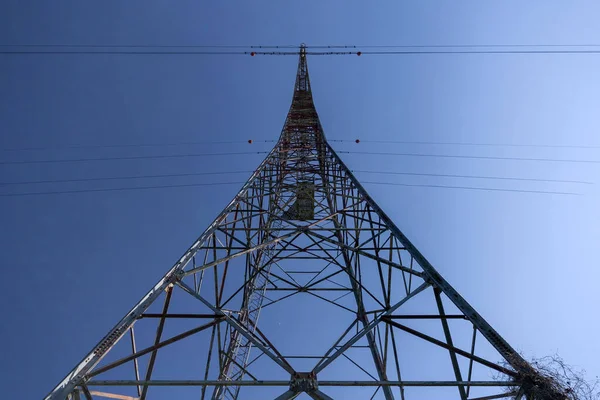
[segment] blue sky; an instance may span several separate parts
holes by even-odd
[[[364,184],[371,195],[448,280],[516,348],[529,357],[559,353],[566,361],[588,371],[588,376],[599,376],[597,332],[599,328],[596,251],[599,234],[598,164],[405,157],[340,154],[352,169],[509,176],[590,181],[593,185],[481,181],[461,179],[370,175],[357,173],[360,180],[579,192],[577,196],[441,189]],[[3,281],[1,308],[4,319],[0,332],[5,348],[0,364],[6,397],[39,398],[52,388],[170,266],[233,197],[240,185],[0,198]],[[265,151],[279,133],[291,100],[296,57],[121,55],[0,55],[0,148],[62,147],[24,152],[2,151],[2,161],[198,152]],[[600,44],[596,20],[600,7],[596,2],[515,1],[495,2],[381,2],[376,6],[341,1],[273,4],[266,2],[200,5],[196,2],[104,2],[95,6],[69,0],[56,4],[4,0],[0,5],[0,44],[151,44],[162,45],[367,44]],[[310,57],[309,62],[314,99],[328,139],[407,140],[597,146],[600,55],[460,55],[370,56],[356,57]],[[263,155],[57,164],[0,165],[1,182],[145,174],[254,169]],[[599,149],[335,143],[336,150],[380,151],[600,160]],[[154,148],[64,149],[72,145],[166,143],[229,140],[239,143]],[[2,187],[0,193],[107,187],[119,186],[118,182]],[[139,185],[244,181],[248,174],[139,181]]]

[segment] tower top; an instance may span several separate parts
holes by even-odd
[[[301,43],[300,49],[298,67],[296,82],[296,86],[295,87],[296,91],[302,91],[309,92],[311,91],[310,86],[306,56],[306,45]]]
[[[323,141],[324,138],[317,112],[313,101],[308,70],[306,54],[306,44],[301,44],[300,49],[297,73],[294,92],[291,105],[280,137],[282,146],[289,150],[289,146],[294,142],[304,148],[310,148],[315,149],[317,141]]]

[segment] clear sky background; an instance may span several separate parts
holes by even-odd
[[[595,163],[405,157],[340,154],[352,169],[406,172],[487,175],[590,181],[592,185],[358,174],[362,181],[578,192],[578,196],[364,184],[367,190],[450,283],[516,348],[531,358],[557,353],[592,377],[600,375],[598,263],[600,148],[365,144],[334,143],[338,150],[434,153],[438,154],[595,160]],[[0,233],[2,274],[0,383],[6,398],[41,399],[172,264],[232,198],[241,185],[31,196],[3,196],[10,193],[174,184],[245,181],[249,173],[233,175],[34,185],[0,186]],[[45,147],[41,150],[0,152],[1,161],[211,152],[266,151],[278,136],[290,105],[297,57],[165,55],[0,55],[0,148]],[[387,2],[310,1],[306,2],[236,2],[156,1],[54,2],[0,1],[0,44],[227,45],[319,45],[600,44],[598,1]],[[328,139],[354,139],[599,146],[600,55],[444,55],[308,57],[315,103]],[[52,164],[0,165],[0,182],[215,171],[251,171],[264,155]],[[145,144],[230,140],[237,143],[160,147],[66,148],[83,145]]]

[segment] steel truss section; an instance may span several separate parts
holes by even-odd
[[[254,398],[292,399],[303,395],[316,399],[348,398],[389,399],[455,398],[463,400],[530,397],[530,378],[536,372],[443,278],[372,199],[326,140],[312,98],[305,50],[302,46],[291,106],[278,142],[233,200],[155,286],[126,315],[44,399],[48,400],[83,399],[237,399]],[[288,323],[279,326],[276,319],[285,317]]]

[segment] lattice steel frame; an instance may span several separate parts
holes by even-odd
[[[530,383],[522,377],[535,374],[531,366],[489,325],[433,267],[371,198],[325,139],[312,98],[305,49],[301,47],[294,96],[282,133],[277,143],[232,201],[166,274],[58,385],[45,399],[50,400],[108,398],[127,399],[147,399],[149,388],[156,386],[197,386],[199,398],[228,399],[242,398],[243,387],[268,386],[285,386],[277,400],[292,399],[305,392],[313,399],[330,399],[326,388],[341,386],[373,387],[376,395],[386,399],[409,398],[404,391],[412,387],[454,387],[456,399],[468,400],[473,388],[489,387],[491,392],[476,399],[526,398]],[[317,361],[311,371],[298,371],[291,365],[295,355],[283,355],[257,324],[261,310],[300,294],[308,294],[352,314],[353,321],[325,353],[315,357]],[[158,380],[152,378],[158,351],[203,331],[210,332],[204,372],[197,380]],[[400,363],[403,354],[397,340],[399,331],[447,352],[454,380],[403,380]],[[371,379],[322,380],[317,377],[341,357],[348,360]],[[265,355],[289,375],[289,379],[258,378],[252,368],[255,361]],[[140,320],[157,321],[153,343],[139,351],[133,326]],[[472,325],[471,347],[465,351],[454,344],[450,321],[456,320]],[[399,314],[406,304],[420,301],[426,294],[434,299],[436,311],[428,314]],[[162,338],[166,320],[203,321],[197,326],[166,339]],[[169,313],[173,293],[193,301],[204,313]],[[124,336],[129,336],[131,348],[128,355],[111,362],[100,363]],[[438,321],[444,336],[437,338],[407,325],[414,320]],[[372,366],[355,362],[347,353],[361,343],[369,350]],[[494,361],[476,352],[476,337],[490,344],[497,353],[499,359]],[[132,379],[102,379],[104,374],[130,363]],[[502,379],[472,380],[474,365],[499,374]],[[302,260],[304,270],[291,270],[283,265],[291,260]],[[134,387],[137,394],[127,395],[114,392],[120,387]],[[161,313],[150,313],[148,307],[159,302],[164,297]],[[147,361],[145,375],[141,378],[139,361],[144,356]],[[301,273],[307,278],[303,284],[293,275]],[[353,299],[350,306],[343,298],[350,295]],[[335,299],[326,297],[331,293],[340,293]],[[456,311],[452,315],[445,310],[450,306]],[[259,355],[251,358],[251,350]]]

